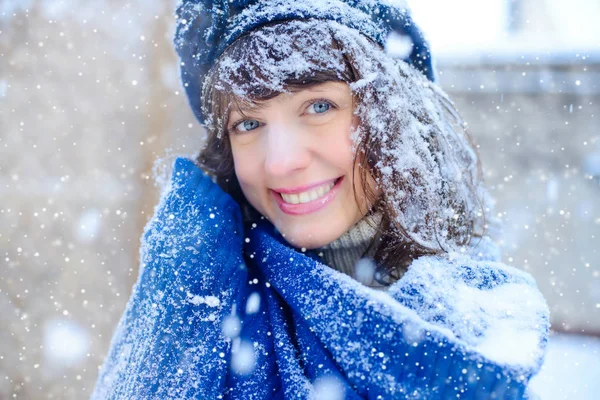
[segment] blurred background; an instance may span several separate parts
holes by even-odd
[[[196,154],[204,134],[191,113],[179,82],[177,62],[172,46],[174,0],[146,1],[0,0],[0,399],[83,399],[89,397],[113,332],[137,276],[139,238],[158,198],[158,187],[174,154]],[[501,240],[504,261],[533,273],[551,308],[553,333],[546,364],[531,386],[542,399],[593,399],[600,393],[600,172],[600,0],[413,0],[410,4],[436,55],[439,83],[448,92],[467,121],[479,148],[487,184],[497,201],[496,214],[505,224]]]

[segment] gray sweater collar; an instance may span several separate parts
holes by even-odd
[[[374,264],[372,260],[377,246],[369,247],[375,238],[378,232],[377,228],[382,220],[382,213],[375,213],[369,214],[359,221],[340,237],[332,242],[322,247],[315,250],[322,259],[325,264],[363,283],[368,286],[377,287],[385,287],[375,281],[373,275],[375,271]]]

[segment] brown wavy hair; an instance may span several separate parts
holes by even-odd
[[[448,251],[448,238],[458,246],[470,244],[472,238],[484,236],[485,211],[481,181],[481,169],[476,151],[463,122],[451,101],[439,90],[430,90],[431,96],[439,111],[436,116],[427,105],[417,98],[409,111],[410,115],[429,129],[426,140],[433,159],[434,168],[444,169],[447,156],[462,168],[460,182],[468,189],[457,194],[453,181],[441,182],[436,190],[439,206],[423,204],[436,212],[428,212],[421,223],[436,231],[436,244],[431,245],[415,239],[418,229],[398,217],[409,206],[408,201],[426,202],[431,201],[421,188],[426,178],[417,168],[402,172],[394,171],[385,178],[382,167],[394,162],[396,155],[386,151],[386,142],[372,125],[385,123],[388,129],[408,129],[407,123],[389,109],[389,89],[381,89],[385,84],[375,79],[370,81],[358,67],[364,55],[360,46],[350,49],[347,41],[343,40],[336,33],[339,27],[331,24],[327,27],[328,37],[311,39],[311,30],[303,31],[288,21],[263,27],[261,31],[269,30],[272,37],[290,37],[288,53],[283,52],[265,42],[265,36],[250,34],[241,37],[226,50],[206,77],[203,87],[202,98],[203,111],[206,116],[207,140],[196,161],[198,165],[215,178],[216,182],[239,203],[248,222],[261,217],[244,197],[234,171],[234,163],[227,132],[229,111],[249,102],[256,106],[285,92],[294,92],[310,86],[333,81],[348,83],[353,90],[353,105],[360,121],[354,163],[361,165],[362,190],[373,209],[362,212],[381,212],[382,216],[376,235],[365,254],[372,254],[376,265],[376,279],[382,283],[389,284],[400,278],[412,260],[424,255],[442,254]],[[273,87],[272,78],[261,63],[266,56],[272,66],[286,62],[289,51],[301,52],[313,67],[298,74],[291,73],[286,76],[281,87]],[[424,79],[414,77],[421,74],[408,66],[396,67],[399,78],[411,84],[422,85]],[[367,184],[369,176],[379,183],[392,182],[393,186],[378,197],[373,188]],[[383,114],[387,120],[377,121],[360,114],[360,109],[382,107],[379,119]],[[450,130],[454,138],[451,144],[444,140],[441,130]],[[339,67],[333,68],[325,59],[337,60]],[[306,52],[307,45],[319,47],[316,52]],[[455,210],[451,215],[443,215],[442,208]],[[391,90],[405,90],[394,83]],[[359,205],[357,190],[354,186],[355,199]],[[236,60],[235,68],[231,68],[231,60]],[[327,52],[328,58],[319,53]],[[245,95],[240,96],[241,87]]]

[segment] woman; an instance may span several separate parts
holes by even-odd
[[[530,275],[497,262],[497,251],[485,234],[488,203],[481,182],[477,155],[451,102],[434,84],[427,47],[407,13],[385,2],[327,1],[182,2],[178,9],[178,28],[175,43],[182,60],[182,77],[193,110],[208,130],[207,142],[196,161],[177,159],[171,181],[143,235],[140,276],[118,328],[92,398],[325,398],[525,398],[527,382],[541,365],[548,335],[548,308]],[[392,29],[411,36],[414,45],[408,63],[390,58],[381,47]]]

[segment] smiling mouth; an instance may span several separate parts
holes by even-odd
[[[304,204],[321,198],[331,191],[332,188],[336,185],[340,178],[336,179],[336,180],[322,185],[300,193],[292,194],[279,193],[284,202],[290,204]]]
[[[303,191],[294,193],[288,192],[296,190],[282,189],[279,191],[272,190],[271,192],[279,208],[286,214],[298,216],[313,213],[325,207],[334,200],[339,192],[344,176],[331,180],[320,185],[311,187]],[[288,193],[282,193],[286,190]]]

